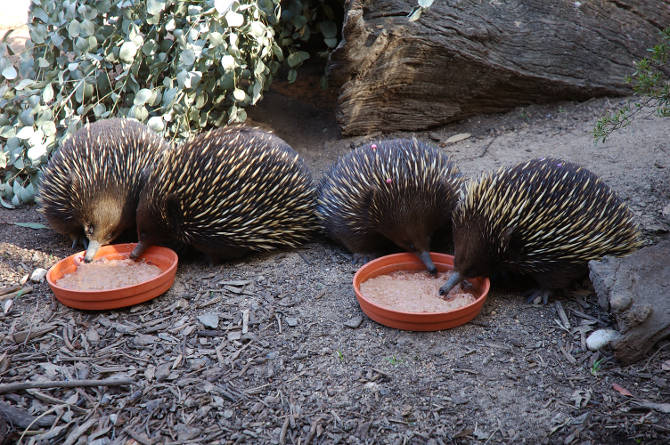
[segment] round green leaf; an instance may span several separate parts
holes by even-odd
[[[133,103],[138,106],[139,106],[143,105],[151,100],[152,96],[152,91],[148,89],[144,88],[138,91],[135,95]]]
[[[16,137],[20,139],[26,140],[31,138],[34,134],[34,130],[32,126],[24,126],[17,132]]]
[[[334,21],[324,21],[319,23],[319,27],[321,31],[321,32],[325,38],[332,38],[336,37],[337,33],[337,27]]]
[[[7,80],[12,80],[16,78],[18,74],[15,68],[11,65],[9,65],[3,69],[2,74]]]
[[[237,27],[241,26],[244,22],[244,17],[243,15],[238,13],[231,10],[230,10],[225,14],[225,18],[227,23],[229,27]]]
[[[80,35],[80,23],[75,19],[70,22],[67,27],[69,37],[74,40],[74,39]]]
[[[132,63],[137,52],[138,48],[134,42],[130,41],[125,41],[122,45],[119,52],[119,57],[123,62],[128,63]]]
[[[165,127],[164,121],[163,121],[162,117],[158,116],[153,116],[148,120],[147,124],[149,128],[155,132],[159,133],[163,131]]]
[[[230,55],[224,55],[221,59],[221,64],[222,66],[226,71],[234,69],[236,65],[234,57]]]
[[[299,65],[306,60],[310,58],[310,56],[308,52],[304,51],[298,51],[290,54],[287,58],[287,62],[289,66],[289,67],[294,68]]]
[[[233,97],[239,102],[241,102],[245,100],[246,96],[246,94],[242,89],[236,88],[233,92]]]

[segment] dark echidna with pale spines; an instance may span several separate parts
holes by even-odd
[[[117,118],[103,120],[85,125],[65,141],[63,145],[54,153],[44,171],[37,199],[40,209],[54,230],[68,236],[75,242],[88,240],[86,259],[90,261],[99,246],[111,242],[127,230],[134,230],[136,208],[141,187],[141,171],[151,167],[161,153],[169,148],[169,144],[160,136],[138,121]]]
[[[608,255],[618,256],[630,253],[641,246],[642,238],[631,211],[601,179],[588,170],[573,163],[558,159],[545,158],[531,160],[512,167],[502,168],[495,173],[486,174],[466,187],[465,197],[453,212],[455,255],[455,270],[464,278],[489,275],[496,272],[529,275],[535,280],[541,289],[552,290],[564,288],[587,272],[587,262]]]
[[[194,247],[209,256],[213,262],[239,257],[250,252],[267,251],[283,247],[295,247],[307,241],[316,227],[314,211],[314,189],[310,174],[300,156],[285,142],[274,134],[240,124],[200,134],[166,153],[148,177],[137,210],[139,244],[133,253],[134,258],[150,245],[173,241]]]
[[[318,189],[317,214],[328,235],[341,243],[355,254],[372,255],[383,252],[391,242],[401,248],[418,254],[430,272],[436,272],[429,255],[431,244],[437,234],[449,235],[451,212],[456,203],[463,180],[461,174],[445,153],[434,145],[413,139],[393,139],[378,141],[361,146],[341,158],[325,175]]]

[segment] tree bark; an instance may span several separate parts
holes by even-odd
[[[659,30],[670,25],[670,3],[666,0],[584,0],[580,2],[561,0],[438,0],[415,22],[408,22],[407,14],[416,4],[415,0],[350,0],[346,2],[341,42],[331,56],[329,67],[331,82],[340,86],[337,116],[343,135],[362,134],[379,131],[412,130],[426,129],[480,113],[499,112],[521,105],[561,100],[585,100],[594,96],[631,94],[624,78],[635,70],[633,63],[648,54],[647,49],[660,42]]]

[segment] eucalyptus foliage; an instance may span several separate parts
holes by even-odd
[[[660,42],[649,50],[650,55],[635,63],[635,72],[626,78],[626,82],[632,85],[634,93],[640,99],[626,104],[614,112],[603,117],[596,124],[593,134],[596,142],[600,139],[603,143],[610,134],[620,128],[627,126],[638,113],[647,110],[654,110],[659,116],[670,117],[670,78],[668,74],[670,70],[670,26],[662,32],[662,38]]]
[[[311,55],[300,48],[314,29],[319,29],[326,45],[335,47],[337,32],[334,22],[321,12],[323,2],[309,3],[299,1],[259,0],[32,0],[29,25],[31,38],[24,56],[19,62],[11,62],[6,44],[0,44],[0,173],[0,204],[9,207],[32,201],[38,184],[40,169],[63,139],[87,122],[114,116],[130,117],[146,123],[151,129],[173,139],[185,138],[197,130],[246,119],[246,108],[259,100],[282,64],[288,65],[288,79],[295,79],[295,69]],[[284,3],[290,8],[292,17],[282,18]]]

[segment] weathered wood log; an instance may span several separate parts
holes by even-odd
[[[590,275],[600,306],[611,314],[616,322],[616,330],[621,334],[611,344],[615,357],[626,364],[635,362],[645,357],[655,344],[670,336],[670,299],[668,293],[670,278],[670,265],[667,260],[670,253],[670,240],[664,240],[653,246],[646,247],[625,257],[617,258],[607,256],[599,261],[589,262]]]
[[[350,135],[381,131],[426,129],[480,113],[505,111],[515,106],[559,100],[584,100],[594,96],[631,94],[624,78],[634,70],[633,62],[649,54],[645,50],[660,42],[660,29],[670,25],[670,8],[668,0],[600,0],[596,1],[536,0],[438,0],[415,22],[408,22],[407,14],[416,4],[415,0],[347,0],[341,42],[332,55],[329,68],[332,83],[341,85],[338,100],[337,118],[343,134]]]

